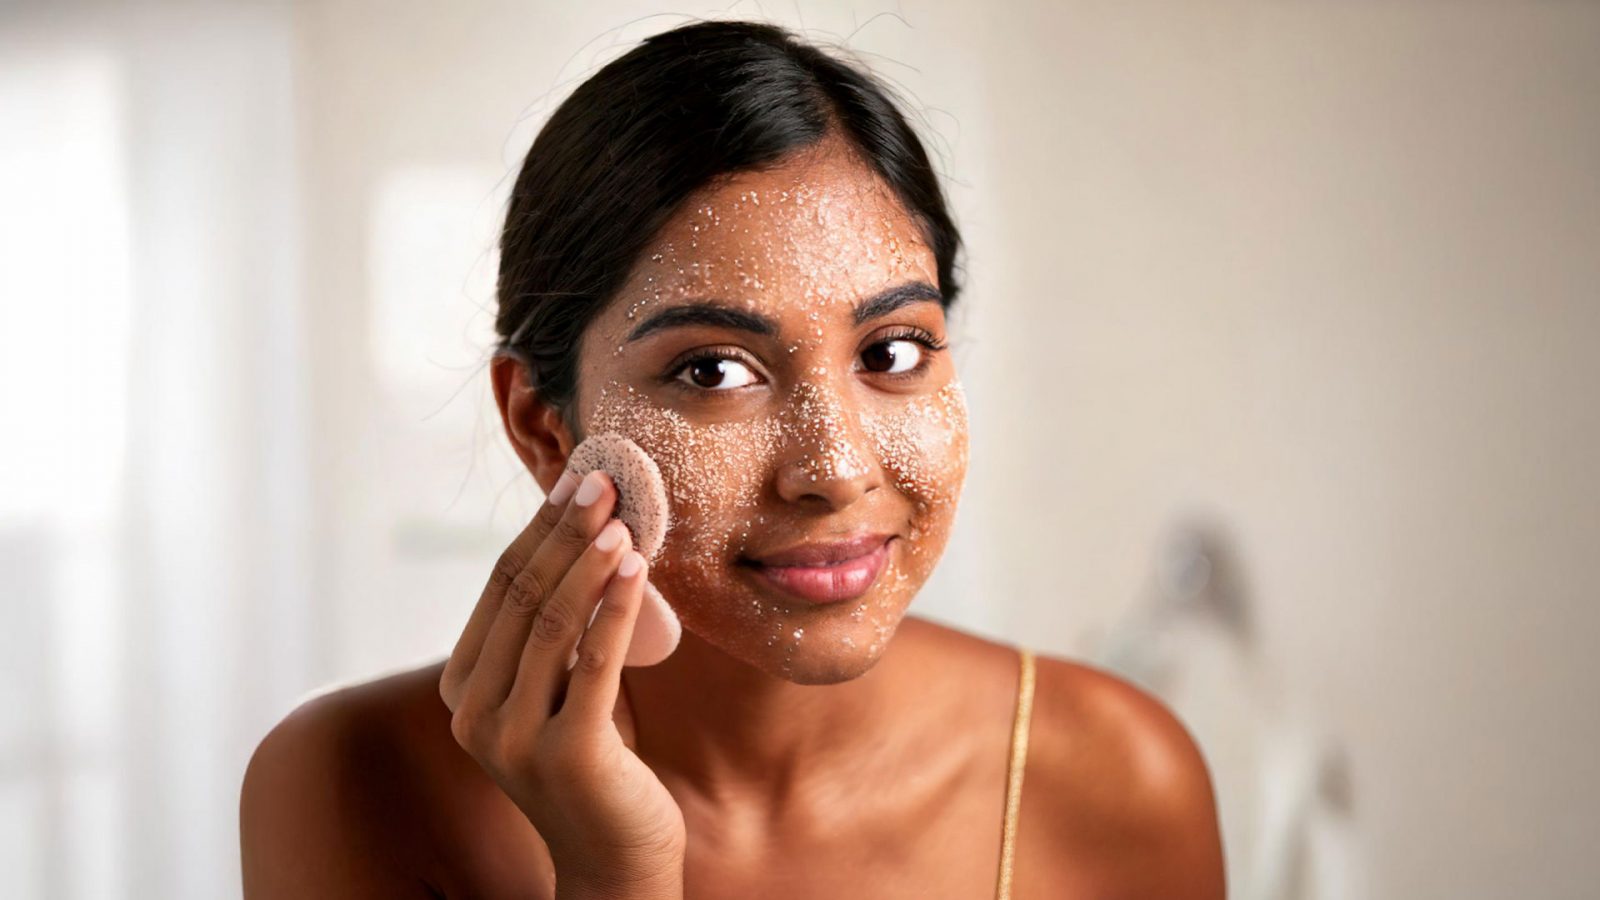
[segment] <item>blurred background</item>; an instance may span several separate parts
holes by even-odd
[[[645,36],[695,18],[766,18],[847,50],[902,91],[943,172],[971,253],[951,336],[971,408],[973,464],[949,551],[913,611],[984,635],[1111,666],[1163,695],[1200,739],[1218,783],[1235,898],[1591,898],[1600,879],[1596,595],[1600,527],[1600,4],[1588,2],[963,2],[936,0],[676,7],[636,2],[9,2],[0,4],[0,636],[0,863],[10,897],[214,897],[238,894],[237,800],[244,764],[265,730],[312,693],[445,657],[495,557],[542,497],[505,446],[483,366],[491,335],[495,236],[511,180],[543,118],[583,78]]]

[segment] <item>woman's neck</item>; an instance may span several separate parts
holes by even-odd
[[[919,627],[909,616],[878,660],[861,675],[834,684],[798,684],[750,666],[686,630],[677,650],[659,665],[624,669],[624,689],[635,726],[635,749],[671,789],[692,791],[696,799],[717,807],[758,807],[774,814],[839,790],[841,773],[849,773],[848,782],[867,781],[881,765],[886,775],[909,749],[907,740],[918,730],[907,719],[904,699],[915,691],[904,679],[916,674],[914,639],[907,640]]]

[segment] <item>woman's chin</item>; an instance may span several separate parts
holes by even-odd
[[[768,651],[758,659],[759,667],[774,677],[802,685],[826,685],[843,683],[856,679],[871,669],[877,661],[878,655],[868,655],[864,649],[841,651],[799,651],[793,655]]]
[[[797,684],[822,685],[846,682],[864,675],[878,663],[887,649],[895,628],[848,620],[844,622],[815,624],[798,637],[791,631],[780,638],[758,644],[755,664],[772,675]]]

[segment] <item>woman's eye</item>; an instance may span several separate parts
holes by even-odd
[[[687,384],[705,390],[727,390],[744,386],[755,382],[754,375],[747,366],[737,360],[725,357],[708,356],[689,360],[680,368],[679,381],[685,380],[682,376],[687,375]],[[744,380],[740,380],[740,371],[746,374]]]
[[[921,345],[911,339],[893,339],[874,344],[863,352],[863,359],[866,363],[868,370],[884,374],[902,374],[914,371],[918,368],[924,351]],[[892,349],[899,344],[901,349]]]

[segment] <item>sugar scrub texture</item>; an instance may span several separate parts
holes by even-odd
[[[660,554],[669,525],[668,496],[657,464],[634,442],[614,431],[591,435],[572,450],[567,468],[580,478],[596,469],[602,469],[612,478],[619,494],[615,514],[632,532],[635,549],[649,562]],[[681,622],[654,585],[646,581],[643,600],[624,665],[647,666],[661,662],[675,650],[681,637]]]

